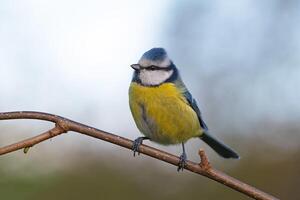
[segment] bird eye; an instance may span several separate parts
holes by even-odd
[[[152,65],[147,68],[150,70],[156,70],[158,68],[156,66]]]

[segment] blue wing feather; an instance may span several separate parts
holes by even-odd
[[[208,128],[206,124],[203,119],[202,119],[200,110],[195,99],[192,96],[190,92],[186,89],[184,93],[183,94],[187,100],[189,104],[193,109],[196,113],[198,117],[200,124],[201,127],[206,131],[208,131]]]
[[[189,106],[196,112],[198,119],[200,123],[200,125],[205,131],[206,133],[208,130],[208,128],[201,116],[201,114],[200,109],[199,109],[196,101],[192,96],[190,92],[188,90],[183,82],[180,77],[177,69],[174,64],[174,72],[170,80],[171,81],[180,89],[183,95],[186,99],[188,102]]]

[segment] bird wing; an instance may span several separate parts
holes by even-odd
[[[189,104],[196,113],[198,117],[199,123],[200,121],[200,126],[206,131],[208,131],[208,128],[206,124],[203,119],[202,119],[200,110],[195,99],[193,98],[191,94],[187,89],[188,88],[184,87],[185,89],[183,93],[184,96]]]
[[[195,99],[193,98],[191,94],[188,90],[178,73],[177,71],[177,76],[175,80],[174,79],[174,84],[180,89],[183,96],[186,100],[186,103],[196,112],[201,128],[203,128],[205,132],[208,132],[208,128],[206,124],[203,119],[202,119],[200,110]]]

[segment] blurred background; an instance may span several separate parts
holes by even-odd
[[[143,53],[153,47],[164,47],[179,69],[188,88],[197,100],[211,132],[239,152],[242,158],[238,160],[223,160],[202,142],[196,139],[190,140],[187,145],[188,157],[194,161],[199,161],[198,148],[204,148],[214,166],[230,175],[283,199],[297,199],[300,195],[300,134],[300,57],[300,0],[250,0],[230,1],[212,0],[161,1],[157,0],[147,1],[102,1],[90,0],[86,1],[54,0],[49,1],[27,0],[5,0],[0,2],[0,112],[20,110],[31,110],[53,113],[111,132],[133,139],[140,135],[132,119],[128,104],[128,88],[132,74],[130,64],[135,63]],[[0,199],[121,199],[208,199],[250,199],[243,195],[203,177],[187,172],[177,173],[175,167],[142,155],[133,158],[131,151],[86,136],[71,132],[44,142],[31,148],[27,154],[20,151],[5,155],[0,157]],[[52,127],[50,123],[28,120],[0,121],[0,147],[40,133]],[[150,145],[180,155],[180,146],[161,146],[146,141]]]

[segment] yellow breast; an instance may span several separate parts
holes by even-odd
[[[184,142],[192,137],[200,136],[203,131],[200,127],[197,115],[192,108],[191,108],[179,89],[172,83],[166,83],[156,87],[148,87],[132,82],[129,91],[129,99],[131,111],[137,126],[141,132],[152,140],[164,144],[174,144]]]

